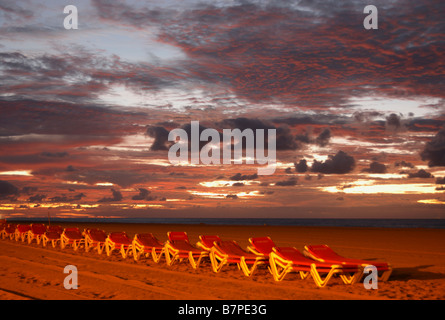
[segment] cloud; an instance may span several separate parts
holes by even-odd
[[[370,164],[370,167],[368,168],[363,169],[362,172],[375,173],[386,173],[387,171],[387,166],[378,162],[374,161]]]
[[[284,126],[277,127],[263,120],[252,118],[240,117],[238,118],[230,119],[226,119],[222,121],[221,125],[224,129],[227,125],[233,129],[238,129],[242,131],[249,129],[253,130],[256,146],[256,130],[260,129],[264,129],[265,139],[265,145],[267,145],[267,137],[268,129],[276,129],[276,150],[295,150],[298,146],[295,140],[288,127]]]
[[[401,166],[399,167],[402,167],[414,168],[414,165],[412,163],[404,161],[404,160],[400,161],[399,161],[395,163],[395,166],[397,167]]]
[[[441,178],[439,176],[436,180],[436,184],[445,184],[445,176]]]
[[[255,173],[251,175],[243,175],[240,173],[236,173],[234,176],[230,177],[230,180],[240,181],[245,180],[253,180],[258,178],[258,175]]]
[[[132,197],[132,200],[147,200],[148,196],[151,192],[148,190],[143,188],[139,188],[139,194]]]
[[[351,172],[355,166],[355,161],[353,157],[348,155],[344,151],[340,151],[334,156],[330,155],[329,158],[324,162],[320,162],[316,160],[313,162],[311,169],[312,172],[317,172],[327,174],[343,174]]]
[[[297,185],[298,181],[298,179],[294,177],[292,177],[287,180],[275,182],[275,186],[293,186]]]
[[[308,171],[308,167],[307,162],[305,159],[301,159],[297,164],[295,164],[296,171],[299,173],[303,173]]]
[[[331,137],[331,132],[329,128],[325,128],[315,140],[315,143],[320,146],[323,147],[327,145],[328,144]]]
[[[386,117],[386,128],[388,131],[396,133],[397,132],[403,131],[405,130],[405,126],[402,120],[402,115],[398,115],[394,113],[391,113],[390,115]]]
[[[57,203],[64,202],[69,202],[78,201],[87,196],[83,193],[80,193],[76,195],[70,197],[65,195],[57,196],[50,198],[49,199],[50,202],[59,202]]]
[[[47,197],[45,196],[47,195],[40,194],[36,194],[38,195],[30,196],[28,199],[29,202],[40,202]]]
[[[122,200],[123,198],[121,192],[113,189],[111,189],[112,195],[112,197],[105,197],[97,201],[100,203],[109,202],[117,202]]]
[[[2,199],[12,196],[18,195],[19,191],[19,190],[17,187],[10,183],[6,181],[0,180],[0,199]]]
[[[62,158],[67,157],[70,155],[66,152],[46,152],[46,151],[39,154],[43,157],[52,158]]]
[[[154,138],[154,142],[150,148],[150,150],[155,151],[164,150],[168,150],[167,144],[168,140],[169,131],[167,131],[164,127],[158,126],[149,126],[148,128],[147,126],[146,134],[151,137]]]
[[[410,173],[408,174],[408,178],[434,178],[434,176],[430,173],[422,169],[418,170],[420,171],[414,173]]]
[[[427,142],[424,149],[421,153],[421,157],[423,161],[428,161],[428,166],[430,167],[441,166],[445,166],[445,128],[442,128],[433,138],[430,142]]]

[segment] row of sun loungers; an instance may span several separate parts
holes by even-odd
[[[131,257],[136,261],[142,258],[152,258],[154,262],[159,263],[163,256],[168,265],[187,260],[194,269],[198,269],[203,261],[210,261],[212,269],[215,273],[220,272],[222,268],[230,264],[235,264],[249,278],[259,267],[266,266],[275,281],[282,281],[289,272],[296,272],[303,279],[311,277],[318,287],[324,287],[332,277],[338,275],[345,284],[352,284],[360,281],[364,274],[365,268],[370,265],[375,266],[380,274],[379,281],[387,281],[392,271],[392,267],[388,263],[346,258],[339,255],[327,245],[309,245],[304,247],[303,253],[294,247],[281,247],[276,245],[271,238],[267,237],[250,238],[247,251],[240,247],[237,242],[230,240],[222,240],[218,235],[201,235],[196,245],[191,244],[186,232],[167,232],[168,239],[164,244],[151,233],[136,234],[131,240],[125,232],[114,232],[107,234],[104,230],[96,229],[86,229],[82,232],[77,228],[73,227],[63,229],[59,226],[47,226],[43,224],[20,225],[8,224],[0,219],[0,230],[2,239],[9,238],[13,240],[31,243],[34,242],[45,247],[50,246],[64,248],[70,247],[76,251],[82,248],[87,252],[95,250],[99,255],[105,251],[108,257],[117,252],[124,258]]]

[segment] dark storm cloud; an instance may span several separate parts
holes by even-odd
[[[298,173],[304,173],[308,171],[308,167],[307,162],[304,158],[297,163],[295,164],[295,168]]]
[[[258,178],[258,174],[255,173],[250,175],[243,175],[240,173],[236,173],[236,174],[230,177],[230,180],[240,181],[245,180],[253,180]]]
[[[436,180],[436,184],[445,184],[445,177],[438,177]]]
[[[15,186],[7,181],[0,180],[0,199],[3,199],[12,196],[18,195],[19,191],[19,189]]]
[[[380,163],[375,161],[373,161],[368,168],[363,169],[362,172],[365,172],[378,174],[385,173],[387,172],[387,168],[386,165]]]
[[[340,151],[334,156],[330,155],[326,161],[322,162],[315,160],[311,168],[311,172],[317,172],[327,174],[343,174],[351,172],[355,166],[355,161],[353,157],[349,155],[342,151]]]
[[[147,200],[148,197],[151,192],[148,190],[144,188],[139,188],[139,194],[132,197],[132,200]]]
[[[167,144],[168,140],[169,131],[167,131],[164,127],[158,126],[149,126],[146,131],[146,134],[151,137],[154,138],[154,141],[150,148],[150,150],[155,151],[164,150],[168,150]]]
[[[117,202],[122,200],[123,198],[123,197],[120,191],[113,189],[111,189],[112,195],[112,197],[105,197],[97,201],[100,203],[109,202]]]
[[[263,120],[251,118],[239,117],[241,118],[228,119],[222,120],[221,127],[225,128],[229,127],[233,129],[239,129],[242,131],[249,129],[253,130],[254,135],[256,138],[256,129],[263,129],[265,136],[265,143],[267,143],[267,138],[268,129],[276,129],[276,150],[295,150],[298,146],[290,130],[287,126],[283,126],[277,127],[272,124],[270,124]],[[256,146],[256,140],[255,143]]]
[[[431,141],[426,143],[424,150],[421,152],[421,156],[422,160],[427,161],[429,167],[441,166],[445,166],[445,128],[443,128],[435,135]]]
[[[29,202],[42,202],[46,197],[46,195],[40,194],[35,194],[37,195],[30,196],[28,199]]]
[[[83,193],[80,193],[73,196],[62,195],[49,198],[49,201],[52,202],[60,203],[61,202],[69,202],[78,201],[87,196]]]
[[[408,174],[408,178],[434,178],[434,177],[431,173],[426,171],[422,169],[420,169],[420,170],[414,173],[410,173]]]
[[[329,143],[331,136],[331,131],[329,128],[325,128],[315,140],[315,143],[320,146],[324,147],[325,146]]]
[[[293,186],[297,185],[298,181],[298,179],[294,177],[292,177],[287,180],[279,181],[274,184],[277,186]]]

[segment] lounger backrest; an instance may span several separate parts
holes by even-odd
[[[150,247],[157,247],[162,246],[162,243],[151,233],[145,233],[141,234],[138,234],[137,233],[136,238],[142,245]]]
[[[78,228],[74,227],[69,227],[71,228],[65,228],[64,233],[68,238],[75,239],[79,239],[83,238],[82,234]]]
[[[21,233],[23,233],[28,231],[32,228],[31,227],[30,225],[19,224],[17,227],[17,231]]]
[[[330,261],[331,260],[340,260],[344,259],[343,257],[339,255],[330,248],[329,246],[325,245],[307,245],[306,247],[305,245],[305,250],[312,256],[319,259],[324,260]]]
[[[270,237],[259,237],[255,238],[250,238],[249,240],[253,247],[260,253],[265,254],[263,255],[268,255],[272,252],[274,247],[276,247],[275,243],[272,241]]]
[[[132,242],[129,238],[125,232],[113,232],[108,235],[109,239],[114,242],[120,244],[131,244]]]
[[[5,232],[10,233],[14,233],[16,229],[17,225],[15,224],[8,224],[6,228],[5,226]]]
[[[213,246],[215,241],[217,242],[221,241],[220,237],[216,235],[201,235],[199,236],[201,244],[201,245],[205,247],[205,249],[210,250]]]
[[[176,241],[182,241],[189,242],[189,240],[186,232],[168,232],[168,239],[173,242]]]
[[[217,241],[213,244],[221,251],[229,255],[234,256],[244,256],[250,253],[248,253],[241,248],[235,241]]]
[[[107,236],[104,230],[94,228],[92,229],[87,229],[86,232],[91,238],[92,240],[100,242],[105,242]]]
[[[274,251],[285,259],[290,260],[294,262],[305,263],[312,263],[315,262],[310,260],[312,259],[307,258],[298,250],[294,247],[274,247],[273,251]]]
[[[55,232],[61,234],[63,232],[63,228],[61,226],[57,226],[58,225],[54,226],[48,226],[47,231],[48,232]]]
[[[47,228],[44,224],[33,224],[32,223],[31,228],[32,233],[37,234],[44,234],[46,232]]]

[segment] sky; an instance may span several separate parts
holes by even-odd
[[[445,218],[445,29],[443,1],[372,1],[378,12],[378,29],[364,29],[363,21],[368,14],[363,12],[369,1],[194,0],[132,1],[85,0],[75,1],[0,0],[0,216],[7,218],[26,218],[51,216],[65,218],[191,217],[338,218]],[[172,164],[168,158],[168,132],[177,128],[189,129],[192,121],[198,121],[202,129],[276,129],[276,171],[270,175],[257,175],[259,164]],[[64,29],[64,6],[75,5],[78,11],[78,29]]]

